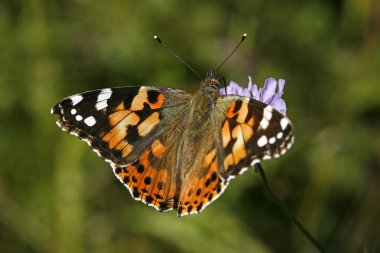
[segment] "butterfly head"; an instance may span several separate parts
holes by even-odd
[[[206,77],[201,83],[201,90],[205,93],[210,95],[215,98],[219,97],[219,92],[220,86],[219,82],[216,78],[215,76],[215,72],[211,69],[207,72]]]

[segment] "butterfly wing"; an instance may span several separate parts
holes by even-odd
[[[217,108],[223,108],[228,105],[224,113],[225,116],[222,122],[220,134],[221,144],[219,148],[221,157],[223,158],[223,170],[221,172],[223,178],[228,179],[244,172],[249,167],[260,161],[279,157],[285,153],[292,145],[294,141],[294,137],[293,126],[289,119],[276,110],[271,106],[256,100],[238,96],[223,96],[217,102]]]
[[[119,179],[128,189],[135,200],[141,201],[155,208],[160,211],[165,211],[170,210],[176,207],[178,200],[178,191],[179,185],[177,179],[176,163],[179,141],[172,136],[181,136],[181,132],[182,126],[177,125],[178,128],[174,127],[168,130],[155,140],[145,149],[137,160],[131,164],[124,167],[113,165],[114,173]],[[182,124],[180,120],[177,124]]]
[[[184,128],[183,116],[187,114],[189,106],[191,95],[181,90],[140,86],[141,87],[127,87],[107,89],[92,91],[72,96],[63,100],[52,108],[52,113],[60,115],[57,123],[63,130],[77,136],[88,143],[93,149],[97,153],[112,165],[115,174],[119,179],[129,190],[133,198],[144,202],[162,211],[172,209],[177,202],[177,183],[174,169],[179,140]]]
[[[199,156],[201,163],[192,169],[193,173],[186,176],[183,182],[179,196],[177,210],[178,216],[182,216],[201,212],[204,208],[217,198],[224,190],[228,182],[224,180],[219,171],[219,162],[221,161],[217,153],[216,141],[212,141],[207,149],[208,151]]]
[[[57,123],[63,130],[72,134],[87,142],[91,146],[95,152],[108,162],[120,166],[125,166],[137,160],[142,152],[159,136],[170,128],[177,119],[175,115],[179,116],[184,113],[192,96],[182,90],[166,88],[158,88],[142,86],[129,87],[111,88],[86,92],[69,97],[63,100],[52,108],[52,114],[60,115]]]
[[[190,170],[195,174],[185,177],[179,198],[178,210],[178,215],[181,216],[200,212],[223,192],[231,179],[247,170],[248,167],[262,160],[270,159],[274,157],[278,157],[286,152],[291,146],[294,140],[293,127],[289,120],[270,106],[255,100],[244,97],[236,96],[223,96],[218,99],[216,105],[211,122],[210,131],[205,133],[203,139],[207,140],[202,145],[206,146],[205,151],[199,151],[198,158],[202,162]],[[208,136],[212,136],[212,141],[208,140]]]

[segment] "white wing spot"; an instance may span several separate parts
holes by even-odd
[[[271,106],[268,106],[264,108],[264,116],[263,114],[264,118],[265,118],[269,121],[272,117],[272,110],[273,110]]]
[[[104,100],[102,101],[97,103],[96,106],[95,106],[98,111],[99,111],[107,107],[108,106],[107,101],[108,100]]]
[[[98,94],[97,102],[104,101],[102,100],[107,100],[111,97],[112,93],[112,90],[109,88],[105,89],[102,89],[99,95]]]
[[[92,126],[96,124],[96,121],[94,117],[92,116],[88,116],[90,117],[87,117],[84,121],[85,124],[91,127]]]
[[[75,106],[77,104],[81,101],[82,101],[83,97],[84,96],[78,95],[74,95],[76,96],[73,96],[70,98],[72,102],[72,105]]]
[[[269,140],[270,145],[271,144],[274,144],[276,140],[276,138],[275,137],[271,137]]]
[[[281,132],[279,132],[276,137],[278,138],[276,139],[281,139],[283,137],[283,133]]]
[[[100,93],[97,98],[97,103],[95,107],[99,111],[107,107],[108,106],[107,102],[109,98],[110,98],[112,94],[112,90],[109,88],[105,89],[102,89]]]
[[[72,108],[74,109],[71,109],[71,114],[74,115],[77,113],[76,109]]]
[[[80,115],[78,115],[74,118],[78,121],[84,120],[82,119],[84,118]]]
[[[259,147],[261,147],[265,146],[268,142],[268,140],[266,136],[264,135],[258,139],[257,143]]]
[[[289,124],[289,120],[285,117],[281,119],[280,123],[282,130],[285,130],[286,128]]]
[[[261,128],[265,130],[269,125],[269,122],[264,116],[260,123],[260,126],[263,127]]]

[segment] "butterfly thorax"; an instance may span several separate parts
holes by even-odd
[[[217,98],[220,96],[219,91],[219,82],[215,79],[213,71],[209,71],[206,76],[206,77],[201,83],[201,87],[198,92],[194,94],[191,100],[189,114],[186,119],[187,123],[187,129],[193,129],[192,133],[198,136],[197,132],[203,132],[205,126],[207,128],[207,123],[209,119],[215,105]]]
[[[214,106],[215,104],[216,99],[220,96],[219,93],[219,85],[218,81],[214,79],[207,78],[201,83],[202,85],[200,89],[197,93],[195,93],[191,101],[191,108],[190,113],[194,115],[194,119],[192,119],[197,121],[198,118],[203,118],[199,116],[208,117],[208,115]]]

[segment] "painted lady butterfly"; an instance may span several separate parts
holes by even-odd
[[[294,139],[293,128],[290,120],[268,105],[257,100],[235,95],[221,96],[219,92],[220,86],[211,70],[201,84],[200,90],[194,95],[178,89],[148,87],[144,86],[109,88],[82,93],[66,98],[52,108],[52,114],[59,114],[58,126],[88,143],[99,156],[110,163],[116,176],[129,190],[133,198],[154,207],[160,211],[176,209],[179,216],[200,212],[223,192],[231,179],[245,171],[257,162],[282,155],[291,147]]]

